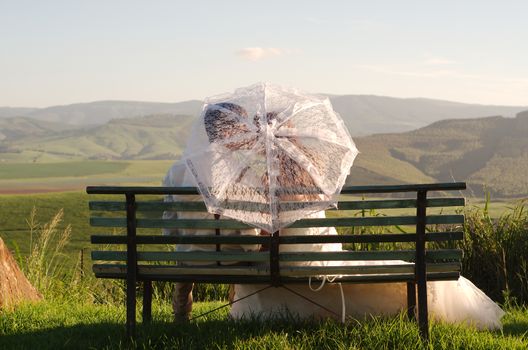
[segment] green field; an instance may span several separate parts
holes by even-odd
[[[3,163],[0,167],[0,193],[33,193],[55,191],[82,190],[89,185],[130,185],[134,184],[149,185],[160,185],[164,175],[174,161],[168,160],[142,161],[136,160],[132,161],[79,161],[44,163]]]
[[[92,161],[74,161],[72,162],[50,163],[18,163],[4,164],[0,169],[0,179],[25,179],[44,178],[67,177],[80,177],[97,175],[111,173],[117,173],[126,169],[130,165],[124,162]]]

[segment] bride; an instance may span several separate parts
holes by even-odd
[[[235,285],[235,300],[243,299],[233,304],[230,314],[235,319],[255,316],[269,318],[279,315],[291,315],[301,318],[317,318],[332,317],[340,319],[347,317],[362,318],[370,315],[377,316],[396,315],[407,308],[406,283],[348,284],[326,282],[313,287],[314,281],[311,285],[298,284],[266,289],[253,295],[251,295],[266,286],[260,285]],[[464,323],[473,325],[480,329],[501,329],[501,318],[504,314],[503,310],[472,283],[462,276],[456,281],[444,281],[428,282],[428,301],[429,311],[433,318],[451,323]],[[307,251],[342,251],[341,244],[300,245],[281,245],[280,252]],[[335,228],[314,228],[306,229],[286,228],[279,231],[281,236],[308,235],[337,235]],[[402,263],[393,259],[392,261],[365,261],[331,262],[337,265],[356,265]],[[310,216],[320,218],[325,216],[323,211]]]
[[[275,317],[281,314],[287,314],[305,318],[337,317],[343,319],[347,316],[358,318],[370,315],[394,315],[406,309],[406,283],[354,284],[342,284],[327,282],[318,286],[308,285],[288,285],[276,288],[268,288],[256,293],[267,286],[259,285],[235,285],[235,300],[242,299],[233,304],[230,314],[233,318],[238,319],[255,315],[262,317]],[[186,163],[193,174],[197,171],[189,165],[211,170],[209,176],[199,180],[210,185],[219,182],[220,187],[226,183],[226,177],[213,177],[213,170],[217,167],[234,173],[241,165],[237,163],[225,164],[215,159],[216,153],[210,152],[211,144],[215,141],[207,137],[206,129],[210,128],[227,139],[225,135],[232,136],[231,141],[222,143],[226,152],[230,152],[234,155],[256,149],[257,139],[248,139],[247,134],[251,128],[258,137],[270,136],[260,129],[266,130],[264,122],[273,123],[279,114],[272,112],[267,113],[261,125],[259,119],[250,117],[252,113],[246,112],[235,114],[218,107],[221,116],[209,122],[198,120],[195,130],[186,150],[187,155]],[[428,282],[428,302],[430,314],[438,319],[449,322],[464,322],[472,324],[481,329],[494,329],[502,327],[500,320],[504,313],[501,308],[490,299],[467,279],[461,277],[456,281]],[[280,174],[275,174],[275,179],[283,189],[296,187],[313,188],[312,177],[284,152],[279,152]],[[297,251],[342,251],[342,244],[316,244],[314,245],[281,245],[280,252]],[[305,229],[285,228],[280,230],[280,236],[311,235],[337,235],[335,228],[313,228]],[[251,173],[259,167],[252,167],[248,164],[239,175],[246,179],[252,176],[260,183],[265,183],[269,180],[267,172]],[[399,261],[355,261],[353,262],[331,262],[338,265],[403,263]],[[309,217],[320,218],[325,216],[324,211],[312,213]],[[254,187],[254,182],[248,181],[247,188]],[[235,186],[240,182],[240,178],[232,182]],[[302,150],[302,145],[296,143],[296,147]],[[310,200],[306,197],[293,200]],[[310,159],[317,164],[318,159]]]

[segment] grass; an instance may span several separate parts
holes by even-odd
[[[72,229],[70,241],[64,252],[68,256],[72,258],[77,257],[80,250],[89,246],[89,231],[87,195],[79,192],[66,192],[62,193],[52,193],[28,195],[0,195],[0,235],[10,249],[20,251],[20,255],[27,256],[30,251],[30,231],[28,223],[33,208],[38,208],[35,215],[34,221],[38,223],[46,222],[62,209],[64,213],[63,219],[59,225],[59,229],[63,229],[69,225]]]
[[[130,185],[134,184],[151,185],[159,185],[167,170],[174,161],[168,160],[141,160],[119,161],[92,161],[84,160],[78,161],[43,163],[1,163],[0,172],[0,193],[32,193],[56,191],[81,191],[88,185]]]
[[[420,341],[416,324],[401,317],[385,318],[374,318],[364,321],[349,320],[344,324],[329,320],[320,322],[310,321],[303,322],[286,319],[267,321],[256,320],[234,321],[228,319],[226,310],[211,314],[206,319],[199,319],[188,324],[173,324],[169,303],[157,300],[153,306],[153,324],[139,326],[137,340],[133,346],[142,349],[163,349],[167,348],[188,349],[376,349],[524,349],[528,347],[528,314],[525,308],[510,309],[504,319],[504,329],[500,331],[477,331],[471,327],[433,322],[431,326],[430,344],[426,345]],[[125,314],[123,306],[85,304],[77,302],[56,300],[23,305],[13,311],[0,311],[0,349],[32,349],[81,348],[112,349],[129,348],[125,335],[124,322]],[[218,302],[195,304],[195,314],[201,313],[219,305]]]
[[[94,161],[74,161],[72,162],[48,163],[19,163],[3,164],[0,170],[0,179],[12,179],[35,178],[64,177],[70,177],[89,176],[107,173],[114,173],[122,171],[129,165],[124,162]]]
[[[12,310],[0,310],[0,349],[26,349],[85,348],[108,349],[133,348],[169,348],[262,349],[267,348],[304,349],[528,349],[528,309],[524,306],[515,306],[514,299],[507,299],[507,314],[503,320],[504,326],[503,331],[478,331],[470,327],[436,322],[431,322],[430,341],[427,345],[420,341],[417,325],[403,316],[387,318],[376,317],[361,321],[350,319],[344,324],[329,320],[320,322],[295,320],[291,318],[282,318],[270,321],[258,320],[233,321],[228,318],[226,308],[190,323],[177,325],[173,323],[170,304],[170,284],[156,285],[155,301],[153,307],[153,323],[139,326],[137,340],[130,344],[125,337],[124,321],[125,317],[123,283],[115,280],[97,280],[89,276],[82,277],[78,268],[69,266],[57,260],[69,238],[69,227],[61,224],[61,211],[47,223],[37,225],[31,215],[28,221],[34,229],[30,235],[29,254],[21,267],[34,285],[38,285],[46,301],[35,304],[23,304]],[[482,232],[481,239],[497,240],[497,232],[501,235],[509,234],[512,239],[503,241],[515,245],[504,245],[512,255],[522,255],[524,246],[515,243],[526,231],[523,225],[526,221],[524,207],[518,207],[511,213],[504,214],[496,221],[490,219],[485,207],[471,215],[467,230],[471,236],[475,231]],[[219,302],[197,302],[195,306],[194,315],[198,315],[219,305]],[[204,300],[218,292],[215,288],[202,291],[198,299]],[[510,277],[515,277],[515,271],[509,268],[505,270]],[[479,241],[476,247],[487,247],[486,242]],[[61,269],[71,270],[69,276],[62,274]],[[55,235],[55,242],[62,242],[62,247],[52,244]],[[488,250],[490,254],[495,254],[497,250]],[[473,267],[476,260],[467,264]]]

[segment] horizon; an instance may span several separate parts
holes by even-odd
[[[102,99],[100,100],[84,101],[60,104],[48,105],[39,107],[35,106],[23,106],[19,105],[15,106],[5,105],[0,105],[0,108],[10,108],[15,109],[19,108],[38,109],[42,109],[58,107],[65,107],[75,105],[108,102],[135,103],[150,103],[157,104],[155,103],[168,104],[194,102],[203,102],[203,99],[190,99],[177,101],[135,100],[113,99]],[[329,97],[360,96],[407,100],[424,100],[437,101],[460,104],[474,105],[478,105],[490,107],[524,107],[528,108],[528,103],[524,104],[512,105],[488,104],[467,102],[442,99],[430,97],[400,97],[383,95],[369,94],[342,94],[320,93],[311,93],[311,94],[328,96]]]
[[[325,91],[333,95],[369,95],[402,98],[423,98],[474,104],[508,106],[528,106],[528,68],[525,63],[527,58],[528,24],[524,17],[528,9],[527,2],[488,3],[474,0],[461,3],[453,0],[436,3],[413,1],[402,3],[381,0],[369,3],[307,1],[302,4],[269,0],[265,3],[195,1],[184,6],[168,1],[146,3],[135,1],[94,1],[87,3],[73,3],[63,0],[41,2],[30,0],[0,5],[0,77],[0,106],[30,106],[36,108],[104,100],[137,101],[175,101],[198,100],[259,81],[269,81],[311,92]]]

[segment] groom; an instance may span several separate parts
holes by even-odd
[[[225,102],[209,105],[203,115],[203,125],[209,144],[220,143],[240,133],[247,132],[246,124],[240,122],[239,118],[247,118],[247,113],[241,106]],[[193,300],[192,296],[193,282],[180,282],[175,283],[172,302],[176,322],[188,321],[191,312]],[[172,165],[163,181],[163,186],[174,187],[195,187],[196,183],[184,162],[180,160]],[[166,211],[163,215],[164,219],[184,218],[189,219],[214,219],[214,215],[206,212],[182,212]],[[176,251],[215,251],[216,247],[209,245],[176,245]],[[166,195],[165,202],[182,201],[202,201],[202,197],[198,195]],[[174,235],[189,236],[198,234],[196,229],[163,229],[163,235]],[[258,235],[259,231],[255,229],[239,230],[226,230],[221,231],[221,235]],[[231,245],[227,246],[223,245],[220,250],[258,250],[258,246],[249,245],[239,246]],[[215,229],[200,230],[200,235],[216,235]],[[224,143],[225,147],[230,148],[236,146]]]

